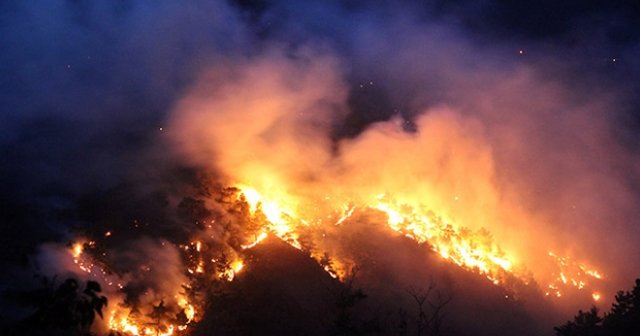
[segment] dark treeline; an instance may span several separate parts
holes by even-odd
[[[615,297],[615,301],[612,305],[611,310],[603,315],[600,315],[599,311],[595,306],[587,311],[579,311],[573,320],[555,328],[557,336],[609,336],[640,335],[640,279],[636,279],[634,288],[630,291],[619,291]]]

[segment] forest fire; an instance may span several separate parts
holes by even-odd
[[[384,228],[389,236],[409,239],[451,265],[461,268],[507,293],[503,297],[517,300],[522,292],[533,292],[564,307],[564,302],[602,302],[611,297],[610,280],[614,278],[613,269],[602,264],[602,257],[589,248],[594,239],[583,232],[562,231],[559,223],[575,223],[584,216],[573,206],[580,200],[584,201],[583,210],[593,204],[582,198],[586,193],[563,188],[562,202],[547,205],[552,186],[546,186],[554,170],[530,173],[530,158],[542,157],[544,146],[527,156],[522,153],[530,139],[520,137],[527,133],[520,129],[498,128],[494,118],[502,112],[492,109],[493,105],[426,105],[405,116],[401,111],[367,124],[353,133],[341,134],[350,123],[349,114],[351,110],[350,87],[335,59],[322,54],[305,55],[299,60],[275,53],[238,65],[224,82],[216,81],[217,75],[225,77],[226,71],[217,68],[206,74],[174,108],[167,134],[181,156],[190,163],[209,168],[219,174],[221,184],[238,188],[232,197],[241,202],[246,202],[252,228],[244,229],[232,257],[242,261],[242,251],[256,247],[271,234],[309,255],[332,277],[343,281],[359,260],[354,251],[368,239],[366,230],[346,247],[342,245],[347,238],[339,237],[356,222]],[[535,80],[525,77],[522,92],[537,92]],[[540,97],[547,97],[549,91],[539,92]],[[580,180],[589,181],[591,174]]]
[[[423,205],[417,209],[408,205],[398,205],[388,194],[380,194],[372,198],[372,204],[355,204],[352,200],[337,203],[341,204],[353,204],[349,209],[334,225],[339,225],[357,209],[372,209],[383,212],[388,217],[387,224],[391,229],[412,239],[421,244],[426,243],[443,258],[465,269],[484,275],[495,285],[508,286],[506,277],[514,277],[527,284],[532,280],[525,264],[517,262],[495,242],[490,232],[484,229],[473,231],[454,222],[445,220]],[[323,218],[331,219],[332,215],[308,214],[304,219],[292,211],[279,207],[277,202],[265,198],[255,189],[242,185],[238,187],[251,206],[252,215],[262,212],[273,225],[265,228],[297,248],[301,248],[300,243],[290,237],[297,237],[298,224],[307,227],[313,223],[324,223]],[[560,257],[549,251],[549,256],[560,272],[548,275],[549,282],[547,296],[561,297],[563,290],[570,287],[586,291],[595,289],[589,278],[601,280],[602,276],[597,270],[574,261],[568,257]],[[336,271],[325,266],[325,270],[333,276],[340,278],[340,274],[344,275],[344,270]],[[594,291],[591,295],[594,301],[599,301],[602,295]],[[324,254],[312,254],[317,261]],[[257,239],[250,247],[260,244],[261,239]],[[262,205],[264,201],[268,214],[264,212]],[[263,231],[260,237],[266,237]],[[277,220],[276,225],[270,220]],[[336,263],[341,261],[333,259]]]
[[[9,2],[0,6],[3,79],[0,143],[1,211],[0,335],[138,336],[257,335],[523,335],[570,334],[585,323],[590,334],[616,335],[639,316],[640,278],[628,293],[640,267],[640,95],[640,60],[640,14],[628,5],[588,2],[546,2],[535,7],[515,1],[466,1],[454,4],[444,1],[287,1],[199,0],[189,3],[126,1]],[[553,328],[574,315],[564,328]]]
[[[183,271],[186,280],[173,291],[143,292],[133,301],[116,299],[129,291],[129,277],[114,274],[104,261],[98,261],[100,241],[112,236],[97,236],[98,240],[82,239],[70,245],[67,252],[77,268],[107,286],[106,290],[115,301],[106,310],[105,323],[108,330],[126,336],[189,335],[190,325],[197,321],[205,304],[193,288],[216,281],[231,282],[244,271],[246,263],[244,252],[257,247],[270,236],[276,236],[294,248],[308,254],[333,278],[344,281],[355,263],[346,256],[332,253],[318,237],[323,237],[333,229],[350,225],[352,219],[361,214],[376,214],[383,219],[387,228],[401,237],[405,237],[432,250],[441,258],[472,273],[485,277],[488,283],[505,288],[508,292],[506,298],[519,295],[513,281],[527,285],[533,282],[549,283],[543,287],[547,297],[563,298],[568,291],[582,292],[596,303],[603,299],[599,286],[605,278],[600,271],[586,263],[549,251],[547,256],[556,269],[546,276],[538,273],[534,279],[526,263],[503,250],[487,229],[472,230],[437,213],[418,201],[401,203],[391,193],[373,194],[368,198],[342,198],[338,195],[329,195],[315,204],[306,206],[284,192],[269,191],[275,198],[267,197],[255,188],[240,184],[236,187],[221,188],[222,197],[242,222],[251,223],[250,229],[238,237],[237,250],[220,250],[214,241],[216,220],[212,221],[188,243],[176,245],[176,250],[180,251],[186,267]],[[139,268],[144,276],[152,267],[142,263]],[[309,232],[314,232],[316,241],[309,243]],[[163,241],[162,246],[172,245]]]
[[[186,318],[182,325],[177,324],[180,322],[172,322],[167,319],[160,316],[160,311],[163,307],[163,302],[154,308],[154,313],[158,313],[154,320],[142,318],[139,313],[135,313],[128,309],[120,309],[112,312],[108,322],[108,326],[111,331],[126,335],[137,336],[159,336],[157,335],[168,336],[175,335],[187,330],[187,326],[192,322],[196,314],[195,309],[185,298],[180,298],[177,303],[182,310],[181,312]]]
[[[264,121],[267,131],[255,125],[266,115],[281,113],[279,103],[290,109],[288,100],[283,98],[274,105],[248,107],[241,112],[257,115],[233,115],[237,120],[217,120],[225,115],[206,116],[203,120],[184,117],[186,125],[177,125],[179,137],[186,133],[198,157],[204,143],[230,144],[217,147],[216,168],[227,172],[227,179],[198,181],[204,186],[199,199],[187,197],[176,205],[185,226],[186,240],[162,242],[154,251],[175,255],[178,274],[170,287],[140,285],[153,290],[148,293],[117,279],[107,283],[123,283],[114,289],[115,294],[128,297],[108,315],[108,328],[125,335],[188,334],[189,325],[198,321],[205,305],[202,290],[216,283],[234,281],[251,265],[246,256],[270,236],[276,237],[315,260],[322,269],[334,279],[344,281],[358,264],[350,249],[360,244],[341,246],[340,233],[356,221],[384,227],[389,238],[398,237],[434,254],[447,264],[461,268],[494,288],[504,289],[506,298],[516,298],[523,287],[540,289],[549,299],[579,297],[597,301],[603,300],[603,273],[590,263],[578,262],[571,256],[548,251],[555,246],[550,239],[545,247],[516,249],[520,241],[511,241],[506,234],[498,232],[507,221],[531,227],[534,234],[545,237],[545,230],[535,231],[536,218],[522,211],[517,202],[501,198],[496,186],[491,152],[482,137],[476,136],[469,126],[448,111],[423,115],[415,121],[420,133],[407,133],[396,119],[371,126],[360,138],[339,143],[341,156],[331,156],[322,148],[301,146],[298,139],[287,137],[296,132],[287,129],[275,131],[269,129],[270,120]],[[134,258],[138,265],[139,280],[154,277],[152,268],[144,258]],[[292,120],[277,122],[292,128],[323,122],[316,120],[297,120],[303,114],[295,113]],[[72,245],[71,253],[75,260],[82,259],[86,245],[96,242]],[[256,119],[253,131],[239,132],[250,116]],[[115,228],[100,232],[101,239],[114,239]],[[274,90],[272,82],[262,83],[256,78],[261,90]],[[192,134],[199,134],[212,141],[192,140]],[[134,218],[132,228],[138,231],[143,223]],[[294,159],[305,156],[309,161],[299,166]],[[87,262],[74,261],[86,273]],[[216,125],[214,129],[199,129],[203,125]],[[244,103],[228,102],[236,109]],[[473,167],[473,173],[467,174],[468,167]],[[432,152],[423,154],[424,147]],[[254,97],[248,101],[263,101]],[[165,273],[155,273],[160,279]],[[143,256],[153,255],[145,250]],[[543,267],[535,262],[545,261]],[[315,134],[320,139],[327,135]]]
[[[161,293],[162,298],[158,300],[151,298],[150,304],[146,306],[140,305],[132,306],[123,302],[112,304],[113,307],[107,307],[106,320],[106,325],[110,331],[129,336],[169,336],[179,334],[187,329],[188,325],[193,322],[196,316],[196,309],[183,292],[175,293]],[[81,241],[72,244],[70,251],[74,262],[81,271],[90,274],[92,278],[101,282],[110,288],[104,288],[109,293],[114,293],[116,297],[126,289],[126,281],[115,274],[107,271],[104,267],[93,261],[94,257],[85,253],[85,247],[96,248],[96,241],[85,242]],[[189,284],[182,284],[183,289],[189,288]]]
[[[603,279],[601,273],[586,264],[577,262],[569,257],[561,257],[550,251],[548,255],[555,261],[559,271],[556,275],[556,277],[552,282],[547,285],[548,289],[545,293],[546,296],[552,295],[556,297],[562,297],[562,289],[573,288],[580,290],[591,287],[592,283]],[[594,301],[598,301],[601,299],[601,295],[595,290],[591,295]]]
[[[269,230],[282,239],[289,242],[293,246],[300,250],[301,246],[297,239],[299,237],[295,232],[295,225],[301,221],[301,218],[296,218],[292,211],[280,203],[274,200],[264,198],[257,190],[251,187],[240,185],[238,188],[249,205],[252,213],[260,212],[266,217],[269,227],[264,229]],[[257,238],[255,242],[247,245],[247,248],[253,246],[266,237],[266,235],[263,231]]]

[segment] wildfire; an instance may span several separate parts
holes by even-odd
[[[465,228],[457,227],[452,223],[434,215],[407,205],[401,206],[396,204],[385,195],[381,195],[376,198],[379,203],[373,207],[383,212],[388,216],[388,224],[390,228],[411,238],[420,243],[428,242],[433,250],[445,259],[449,260],[462,267],[476,271],[486,276],[493,282],[497,284],[501,282],[502,275],[512,269],[513,264],[512,257],[507,256],[493,241],[489,233],[483,230],[474,232]]]
[[[249,205],[252,213],[261,212],[267,218],[269,225],[268,230],[283,240],[287,241],[291,245],[298,249],[301,249],[301,245],[298,240],[298,235],[295,231],[296,222],[300,223],[302,220],[295,215],[294,211],[278,202],[272,199],[267,199],[254,188],[244,185],[237,186]],[[254,246],[262,239],[266,238],[266,232],[261,239],[256,239]]]
[[[135,312],[130,308],[119,305],[107,314],[108,318],[107,327],[111,330],[123,335],[132,336],[170,336],[175,335],[176,331],[182,331],[186,330],[188,325],[193,322],[196,316],[196,307],[181,293],[177,293],[173,296],[175,300],[173,304],[178,308],[171,309],[167,308],[167,312],[172,312],[177,309],[184,313],[186,320],[178,322],[177,319],[158,316],[154,318],[153,312],[142,314]],[[110,287],[115,286],[113,290],[120,291],[124,289],[120,279],[115,275],[108,272],[101,266],[93,261],[92,256],[85,253],[86,248],[95,248],[96,244],[95,241],[84,242],[84,241],[73,243],[69,251],[75,263],[81,271],[87,273],[94,278]],[[152,307],[160,312],[164,312],[164,302],[162,299],[156,306]],[[240,271],[242,265],[233,268],[236,273]],[[189,287],[185,283],[182,287]]]
[[[192,280],[209,278],[232,281],[242,272],[245,266],[241,251],[256,247],[272,233],[295,248],[307,251],[331,277],[342,280],[348,272],[349,262],[319,249],[308,249],[299,241],[303,231],[311,226],[332,223],[329,227],[347,225],[349,218],[359,211],[372,211],[384,214],[388,228],[421,244],[425,244],[445,260],[483,276],[496,285],[508,286],[507,277],[519,279],[528,284],[531,276],[514,256],[501,249],[487,230],[471,230],[447,218],[437,215],[426,206],[418,203],[399,202],[388,194],[378,194],[364,200],[326,198],[316,205],[302,209],[292,205],[296,202],[281,203],[265,196],[256,189],[241,184],[236,191],[235,197],[248,205],[250,214],[259,226],[246,237],[239,250],[228,255],[211,248],[206,241],[198,239],[179,247],[188,263],[187,272]],[[143,312],[131,307],[119,306],[112,310],[108,316],[108,328],[120,334],[133,336],[172,335],[184,333],[197,316],[197,308],[184,293],[161,293],[165,298],[170,297],[166,309],[164,299],[156,298],[152,307]],[[548,255],[557,267],[557,272],[550,275],[552,280],[547,286],[546,296],[562,297],[567,287],[585,291],[604,276],[592,266],[549,251]],[[124,288],[120,280],[109,274],[84,253],[86,249],[95,248],[95,241],[73,243],[69,251],[74,262],[82,271],[100,278],[110,286],[116,285],[119,292]],[[156,311],[166,311],[183,318],[160,317]],[[591,298],[595,301],[601,300],[602,296],[598,291],[591,291]],[[334,210],[326,213],[327,204],[335,204]],[[286,195],[278,195],[279,199],[286,200]],[[190,288],[190,284],[183,284],[183,288]]]
[[[237,274],[239,274],[244,267],[244,262],[241,260],[236,260],[230,264],[230,267],[221,274],[221,278],[225,279],[228,281],[233,281]]]
[[[77,264],[77,259],[79,258],[83,251],[83,243],[81,242],[77,242],[72,245],[72,249],[71,252],[74,258],[74,260]]]
[[[420,243],[428,242],[432,248],[444,258],[453,262],[458,265],[485,275],[496,284],[500,282],[501,275],[511,270],[513,261],[503,253],[500,249],[492,240],[486,231],[474,232],[459,229],[439,218],[426,212],[420,212],[409,206],[400,206],[396,204],[385,194],[375,196],[372,205],[362,204],[357,206],[345,207],[342,215],[334,225],[340,225],[353,214],[356,209],[374,209],[385,213],[388,218],[387,222],[390,228],[415,240]],[[295,222],[322,222],[318,220],[306,221],[301,219],[292,211],[279,207],[277,202],[265,198],[254,188],[240,185],[239,188],[250,206],[253,213],[262,211],[271,224],[269,230],[279,237],[285,239],[292,236],[297,237]],[[329,267],[324,265],[325,270],[333,277],[339,277],[337,272]],[[300,243],[296,239],[290,244],[297,248],[301,248]],[[260,242],[261,238],[246,246],[252,247]],[[265,233],[259,237],[266,237]],[[320,257],[314,256],[317,261]],[[273,224],[272,219],[278,223]]]
[[[134,336],[154,336],[158,335],[169,336],[175,335],[176,331],[180,332],[185,331],[190,323],[195,320],[196,312],[196,308],[184,297],[177,299],[177,305],[182,311],[187,321],[182,321],[181,324],[177,322],[173,322],[165,317],[158,317],[152,318],[153,314],[142,315],[127,308],[119,307],[111,312],[108,323],[108,328],[112,331],[125,335]],[[162,301],[153,309],[157,309],[163,305]]]
[[[583,290],[588,285],[603,278],[601,273],[587,264],[578,262],[566,256],[562,257],[552,252],[548,252],[548,255],[554,260],[556,265],[559,270],[554,279],[547,286],[549,290],[545,294],[548,296],[552,294],[558,297],[562,297],[561,289],[576,288],[574,289]],[[594,292],[591,297],[596,301],[600,300],[601,296],[598,292]]]
[[[426,243],[443,258],[463,268],[484,275],[495,285],[504,285],[506,276],[509,275],[521,280],[527,285],[531,280],[523,265],[518,264],[516,258],[501,249],[488,231],[483,229],[474,231],[458,225],[454,222],[435,214],[422,204],[414,205],[400,204],[389,195],[384,193],[373,196],[368,201],[356,203],[352,200],[341,202],[342,211],[338,211],[341,215],[334,225],[340,225],[358,210],[376,210],[385,214],[389,228],[420,243]],[[322,223],[321,219],[302,219],[293,211],[286,207],[280,207],[278,202],[265,197],[254,188],[243,185],[237,186],[249,205],[252,214],[263,213],[269,222],[268,230],[300,250],[301,246],[297,239],[290,239],[298,236],[297,231],[299,223]],[[549,251],[550,257],[561,272],[551,276],[552,280],[548,285],[547,297],[552,294],[556,297],[562,297],[562,288],[573,287],[581,290],[590,284],[589,279],[602,279],[601,273],[592,267],[575,262],[567,257],[560,257]],[[325,271],[335,278],[341,279],[344,274],[340,260],[332,260],[333,266],[322,263],[323,254],[317,252],[310,255],[322,264]],[[242,247],[249,248],[256,246],[268,235],[263,230],[253,242]],[[594,291],[592,298],[597,302],[601,295]],[[306,214],[307,218],[324,217],[318,214]],[[353,204],[348,207],[343,204]]]
[[[173,336],[176,328],[174,325],[170,325],[162,330],[157,328],[149,327],[144,327],[140,326],[134,321],[127,317],[123,317],[119,319],[112,317],[109,322],[109,326],[110,330],[118,332],[126,335],[137,336]]]
[[[250,249],[254,247],[268,237],[268,235],[267,233],[263,231],[258,235],[254,241],[248,244],[245,244],[241,246],[244,249]]]

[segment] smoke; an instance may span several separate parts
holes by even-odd
[[[320,173],[322,162],[330,159],[330,154],[326,149],[332,146],[328,135],[332,125],[345,113],[346,85],[337,78],[335,59],[315,55],[307,56],[303,50],[299,55],[285,56],[281,54],[268,55],[255,61],[242,62],[223,66],[208,73],[202,87],[197,87],[195,96],[179,102],[182,113],[178,112],[174,123],[170,122],[168,132],[177,139],[179,149],[184,150],[198,164],[205,164],[229,174],[233,170],[246,177],[262,167],[262,162],[269,161],[270,165],[261,174],[282,179],[274,182],[278,185],[285,183],[282,171],[303,178],[302,174]],[[219,78],[230,78],[226,82]]]
[[[608,82],[596,83],[593,76],[600,73],[581,74],[565,64],[561,53],[530,42],[515,48],[494,41],[493,45],[479,45],[454,25],[433,21],[400,9],[389,10],[376,6],[359,14],[356,26],[340,36],[334,31],[352,19],[337,3],[319,6],[304,5],[304,10],[317,9],[332,18],[333,25],[322,25],[313,18],[279,22],[266,30],[277,41],[264,52],[209,70],[175,108],[169,128],[178,148],[190,161],[220,170],[229,183],[251,186],[295,212],[326,206],[324,199],[369,201],[381,193],[389,193],[401,203],[418,207],[423,204],[444,216],[473,229],[488,228],[502,246],[537,276],[549,271],[547,251],[586,260],[603,270],[611,280],[608,294],[635,275],[613,265],[607,260],[626,260],[638,252],[626,236],[637,231],[628,225],[629,218],[637,217],[633,201],[638,196],[629,184],[629,172],[638,169],[631,150],[619,141],[618,120],[627,112],[622,104],[630,98]],[[261,16],[266,20],[303,11],[299,5],[279,4]],[[367,98],[375,103],[373,117],[367,115]],[[298,47],[280,47],[281,40],[298,42]],[[617,238],[602,239],[604,231]]]
[[[184,307],[184,303],[187,297],[184,287],[190,283],[184,273],[184,265],[180,253],[174,245],[166,241],[156,241],[146,238],[122,244],[122,250],[112,249],[102,255],[102,262],[96,262],[91,256],[83,255],[78,249],[76,253],[66,247],[54,244],[46,244],[41,246],[35,258],[35,262],[42,275],[55,276],[51,280],[54,285],[69,278],[78,279],[82,282],[95,281],[100,285],[100,294],[109,298],[101,319],[96,319],[97,323],[93,326],[94,330],[100,333],[108,334],[114,320],[118,322],[132,312],[143,319],[149,324],[158,323],[154,317],[154,308],[162,306],[167,309],[166,315],[177,315]],[[95,247],[95,242],[85,242],[75,246]],[[104,260],[108,260],[108,264],[114,267],[107,266]],[[169,295],[169,293],[178,293],[179,295]]]
[[[194,193],[176,172],[195,165],[214,172],[219,183],[249,185],[292,211],[304,214],[326,214],[352,202],[372,203],[383,192],[404,204],[428,207],[443,218],[475,230],[487,227],[503,249],[537,276],[548,273],[548,250],[587,261],[606,275],[606,300],[638,274],[638,214],[639,184],[637,96],[640,63],[632,57],[639,49],[633,14],[607,5],[608,22],[601,23],[593,6],[565,5],[561,17],[541,15],[540,11],[488,1],[461,2],[455,6],[440,1],[360,4],[350,1],[199,1],[179,6],[167,1],[148,4],[138,1],[57,1],[45,3],[8,1],[0,5],[0,71],[4,74],[0,80],[0,131],[2,207],[11,210],[2,216],[8,263],[16,266],[43,241],[67,241],[71,230],[104,231],[116,226],[118,235],[150,198],[155,216],[147,219],[158,230],[137,231],[110,246],[114,249],[133,248],[110,261],[123,267],[118,273],[155,281],[163,276],[134,270],[136,264],[171,265],[170,289],[150,282],[139,285],[159,292],[175,292],[184,270],[171,247],[159,247],[145,236],[174,242],[193,231],[165,208],[177,206],[183,194]],[[120,188],[120,202],[129,206],[121,217],[79,215],[86,197]],[[54,266],[46,274],[77,268],[49,247],[38,264]],[[240,243],[213,228],[211,245],[221,244],[233,258]],[[550,29],[533,29],[519,22],[539,22],[543,16]],[[326,241],[318,247],[340,252],[343,243]],[[223,217],[236,229],[242,221]],[[410,279],[412,271],[398,272],[403,280]],[[145,260],[148,255],[164,256],[160,261]],[[5,274],[2,283],[18,281]],[[388,252],[397,260],[409,257]],[[376,240],[384,250],[384,239]]]

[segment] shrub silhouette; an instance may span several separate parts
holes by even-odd
[[[91,335],[90,330],[91,326],[95,320],[96,314],[103,318],[102,310],[107,304],[107,297],[98,295],[101,291],[101,286],[96,281],[88,281],[82,290],[77,279],[69,278],[56,287],[55,278],[51,280],[43,277],[43,287],[39,289],[28,291],[21,294],[21,301],[36,308],[36,311],[23,322],[22,327],[25,334],[37,335],[41,334],[54,335],[59,334],[79,336]]]
[[[603,317],[599,316],[597,307],[592,307],[588,312],[579,311],[572,321],[569,321],[565,324],[554,328],[558,336],[627,336],[625,335],[634,336],[640,335],[640,279],[636,279],[634,288],[630,291],[619,291],[616,296],[610,312],[605,313]]]

